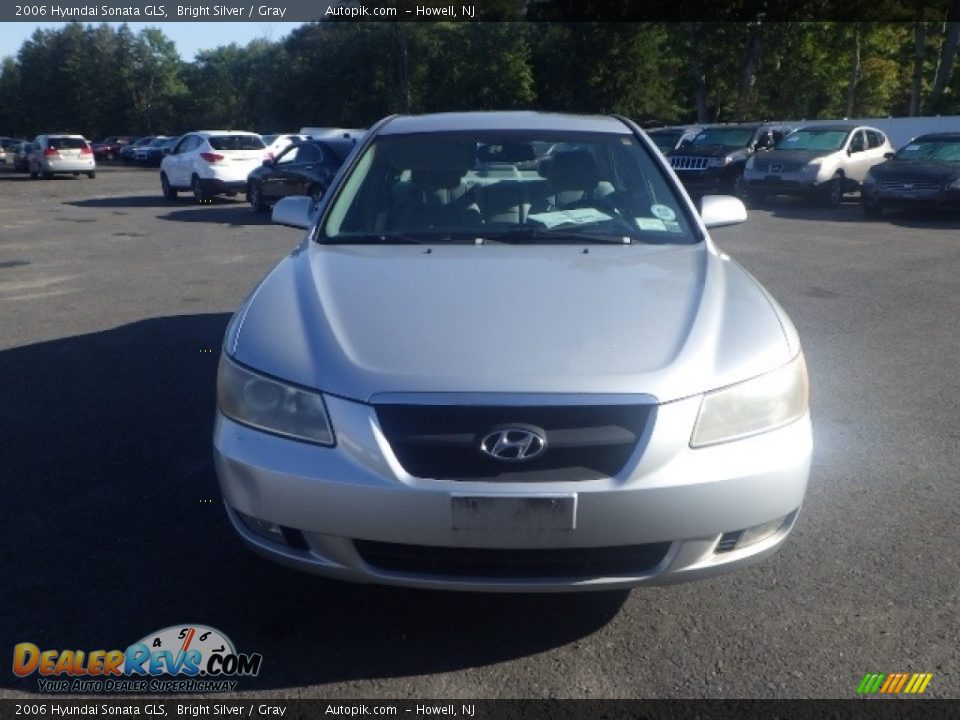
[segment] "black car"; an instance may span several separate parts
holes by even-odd
[[[251,172],[248,178],[246,191],[247,199],[256,211],[265,211],[274,203],[283,197],[301,195],[313,197],[315,202],[319,201],[337,171],[356,144],[356,138],[332,138],[323,140],[312,140],[292,145],[275,158],[264,160],[263,165]]]
[[[890,159],[871,168],[862,185],[861,192],[861,207],[867,216],[878,216],[887,208],[921,208],[936,209],[945,208],[960,209],[960,132],[921,135],[912,140],[893,155]]]
[[[744,195],[743,180],[743,170],[747,160],[757,152],[771,148],[790,131],[787,127],[765,123],[708,126],[694,137],[692,141],[666,154],[675,172],[691,195],[720,194]]]

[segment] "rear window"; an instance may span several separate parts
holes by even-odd
[[[50,137],[48,140],[48,147],[58,149],[82,149],[87,147],[87,144],[85,140],[81,138],[63,137]]]
[[[223,135],[209,137],[208,140],[211,147],[216,150],[255,150],[264,149],[265,145],[259,136],[251,135]]]

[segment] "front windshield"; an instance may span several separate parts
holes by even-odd
[[[898,160],[916,160],[960,163],[960,139],[943,139],[929,140],[919,139],[913,141],[898,151],[894,158]]]
[[[580,242],[613,243],[688,243],[696,241],[677,193],[634,136],[625,134],[480,131],[468,133],[445,133],[382,135],[366,148],[342,186],[317,237],[322,242],[351,243],[392,242],[541,243]]]
[[[828,130],[805,129],[795,131],[786,137],[776,145],[776,149],[814,151],[835,151],[842,148],[850,131],[846,130]]]
[[[749,144],[754,134],[754,129],[732,128],[707,128],[700,133],[693,139],[693,144],[698,146],[715,145],[734,147],[744,147]]]

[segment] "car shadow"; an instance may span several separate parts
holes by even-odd
[[[861,209],[859,195],[847,196],[838,207],[829,207],[804,198],[781,197],[769,198],[761,203],[748,203],[748,210],[768,211],[772,216],[785,219],[812,220],[820,222],[861,223],[884,222],[904,227],[923,229],[952,229],[960,227],[960,212],[934,209],[893,209],[885,211],[881,217],[867,217]]]
[[[159,194],[153,195],[137,195],[86,199],[66,202],[63,204],[84,208],[137,208],[164,207],[174,204]]]
[[[213,202],[183,210],[176,210],[164,215],[160,215],[158,219],[190,223],[197,222],[223,224],[234,226],[257,225],[271,225],[271,214],[256,212],[248,205],[234,200],[214,198]]]
[[[0,378],[5,379],[0,414],[4,433],[0,461],[6,481],[0,560],[7,580],[0,585],[0,604],[6,609],[0,635],[0,648],[27,641],[46,649],[121,649],[157,630],[182,623],[210,624],[231,638],[239,652],[263,654],[261,675],[242,681],[238,689],[286,688],[348,680],[419,675],[487,665],[546,651],[593,634],[617,615],[627,592],[544,596],[457,594],[341,584],[283,568],[258,558],[243,547],[225,518],[213,470],[211,447],[216,365],[228,314],[202,314],[148,319],[109,330],[0,351]],[[36,692],[36,675],[23,679],[0,673],[0,686]]]

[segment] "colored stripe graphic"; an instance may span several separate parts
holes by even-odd
[[[890,695],[895,694],[922,694],[932,679],[932,673],[866,673],[856,689],[857,694],[872,694],[877,693]]]

